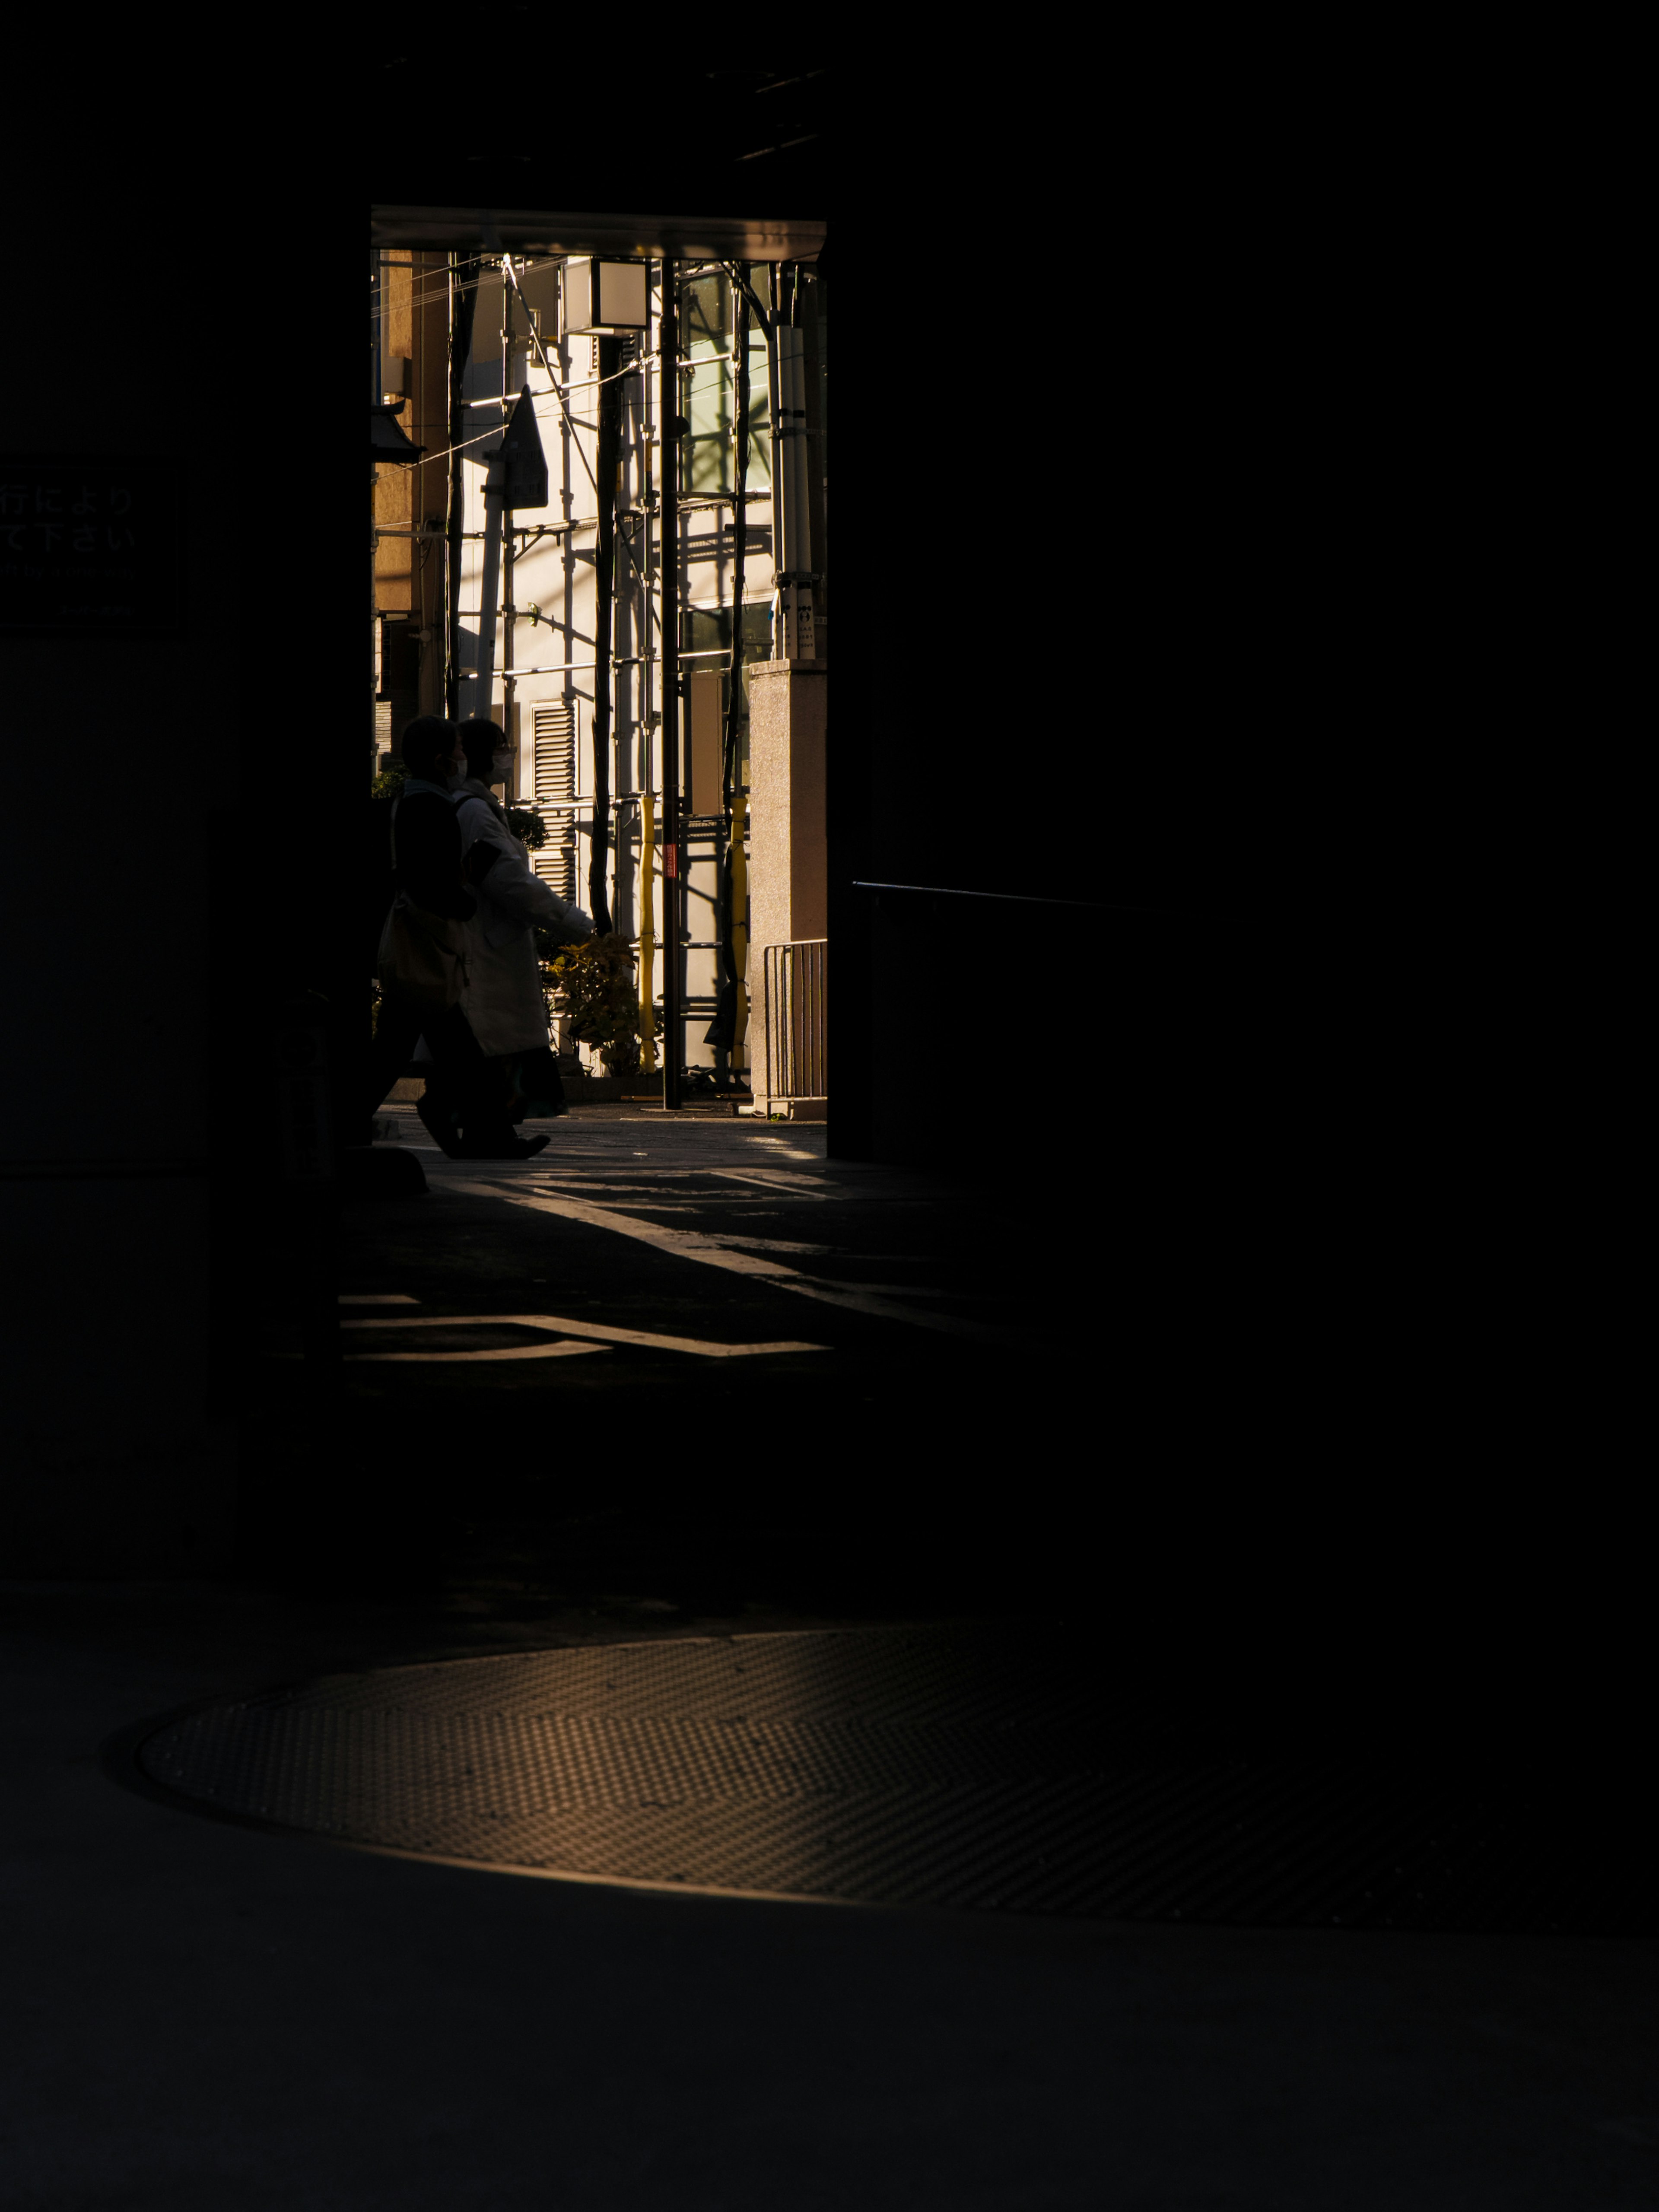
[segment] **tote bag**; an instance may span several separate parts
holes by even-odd
[[[382,989],[431,1012],[443,1012],[459,1002],[464,984],[464,959],[459,940],[459,925],[416,907],[400,890],[387,915],[379,948],[378,973]]]
[[[445,1012],[459,1000],[465,978],[460,924],[417,906],[406,892],[399,890],[386,916],[378,951],[377,970],[382,989],[430,1012]],[[395,803],[391,828],[392,866],[396,868]]]

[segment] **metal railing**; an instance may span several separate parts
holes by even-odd
[[[762,947],[761,1023],[763,1043],[762,1081],[755,1085],[757,1111],[765,1111],[774,1103],[827,1101],[826,1022],[827,940],[806,940]]]

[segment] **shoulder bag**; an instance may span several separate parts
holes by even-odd
[[[465,964],[460,924],[417,906],[404,890],[398,890],[383,927],[377,958],[378,976],[383,990],[433,1013],[446,1012],[459,1001],[465,981]],[[398,801],[393,804],[390,832],[393,871],[397,868],[396,828]]]

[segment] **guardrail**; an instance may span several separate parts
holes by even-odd
[[[762,947],[761,1005],[763,1045],[762,1065],[753,1073],[754,1112],[764,1115],[775,1108],[827,1107],[826,1000],[827,979],[827,940],[820,939]]]

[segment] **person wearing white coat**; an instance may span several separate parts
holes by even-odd
[[[577,942],[592,936],[594,925],[583,908],[559,898],[531,866],[526,846],[513,832],[505,809],[492,794],[491,787],[508,784],[514,752],[498,725],[476,717],[461,726],[468,773],[452,782],[466,877],[475,891],[478,910],[464,928],[466,959],[460,1006],[483,1053],[502,1065],[503,1092],[510,1090],[512,1067],[540,1058],[556,1091],[556,1076],[547,1056],[550,1035],[543,980],[534,935],[538,925],[563,942]]]

